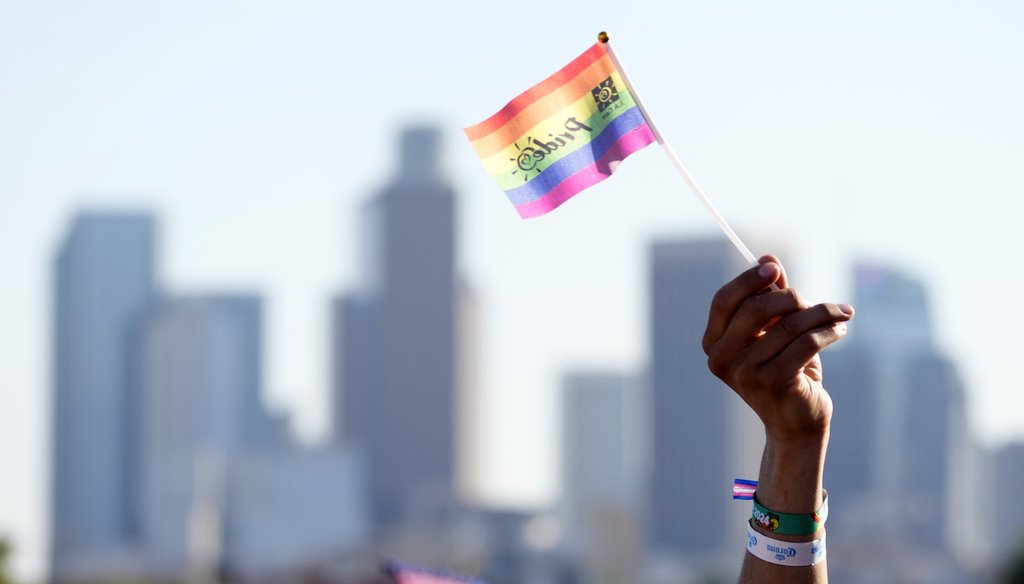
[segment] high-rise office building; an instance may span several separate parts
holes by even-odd
[[[967,429],[963,387],[953,363],[943,356],[933,353],[913,357],[906,363],[907,403],[903,427],[903,460],[901,466],[900,492],[907,543],[933,549],[955,551],[952,546],[958,534],[966,534],[965,527],[971,518],[961,516],[955,521],[948,521],[972,507],[968,500],[953,496],[961,482],[968,478],[964,473],[967,469],[953,466],[967,453],[962,452],[970,443]],[[963,485],[960,495],[967,494]]]
[[[130,331],[154,299],[154,219],[148,214],[114,213],[82,213],[75,218],[57,256],[55,277],[54,382],[52,421],[53,443],[52,524],[51,572],[56,581],[73,575],[117,569],[135,527],[131,502],[135,492],[133,407],[138,403],[138,388],[132,385]]]
[[[850,326],[851,333],[838,350],[824,353],[825,385],[834,399],[835,409],[825,481],[832,501],[848,507],[850,514],[836,516],[830,527],[839,542],[858,542],[863,553],[883,554],[897,544],[909,553],[930,554],[950,563],[935,568],[939,571],[975,564],[987,555],[987,540],[981,492],[986,482],[987,463],[968,429],[965,389],[953,362],[936,348],[925,286],[908,275],[885,265],[861,263],[855,269],[855,301],[857,314]]]
[[[1001,446],[993,456],[993,478],[992,487],[988,492],[993,500],[993,506],[999,511],[994,514],[994,533],[995,551],[1003,560],[1011,550],[1024,549],[1024,505],[1019,504],[1017,489],[1006,487],[1024,484],[1024,441],[1018,441]]]
[[[861,261],[854,268],[855,299],[857,314],[851,325],[848,344],[853,343],[869,347],[878,354],[895,356],[921,352],[934,347],[934,339],[926,292],[922,284],[899,270],[882,264]]]
[[[141,532],[149,568],[159,573],[172,574],[193,562],[190,546],[190,522],[199,507],[205,506],[214,513],[223,513],[229,467],[269,425],[260,401],[261,355],[261,300],[255,296],[200,296],[166,300],[150,314],[142,336],[142,367],[143,405],[140,418],[142,459],[141,488]]]
[[[711,300],[716,290],[747,267],[740,255],[723,239],[656,242],[651,251],[651,309],[650,318],[651,350],[651,418],[653,433],[649,509],[650,544],[655,551],[701,560],[732,549],[731,558],[735,560],[736,542],[742,541],[745,514],[749,514],[749,507],[733,504],[729,490],[733,477],[756,477],[763,443],[762,426],[746,405],[724,384],[710,373],[701,345]]]
[[[282,419],[269,414],[262,401],[262,302],[256,295],[216,295],[161,298],[155,288],[153,218],[141,214],[91,213],[77,216],[59,251],[56,264],[53,436],[54,449],[52,574],[55,581],[101,581],[152,577],[210,579],[223,569],[262,578],[362,544],[366,530],[363,457],[347,447],[301,448],[291,444]]]
[[[230,571],[244,579],[270,581],[303,568],[311,563],[333,557],[364,544],[368,529],[363,458],[353,449],[336,445],[315,448],[298,447],[251,450],[233,461],[228,477],[224,548],[224,563]]]
[[[638,376],[619,373],[575,372],[564,377],[561,402],[562,498],[563,536],[571,551],[584,559],[591,582],[628,579],[638,573],[641,518],[639,514],[642,498],[642,399]]]
[[[459,377],[457,287],[455,257],[455,198],[452,189],[439,173],[438,131],[426,128],[413,128],[402,133],[399,171],[393,182],[369,201],[364,214],[364,266],[362,287],[335,303],[335,430],[339,438],[351,441],[366,453],[374,522],[378,526],[395,523],[414,507],[422,511],[449,504],[453,496],[457,386]]]
[[[837,347],[826,350],[821,354],[825,388],[831,397],[834,405],[826,465],[824,471],[824,484],[833,503],[840,502],[852,512],[834,514],[829,520],[830,533],[834,532],[840,541],[848,533],[852,540],[864,531],[864,517],[875,517],[870,511],[879,477],[875,453],[878,447],[878,395],[880,391],[878,365],[871,352],[864,347],[847,343],[845,338]]]
[[[141,537],[147,573],[172,578],[188,573],[195,577],[224,571],[248,577],[272,577],[361,544],[366,533],[364,460],[352,449],[339,447],[306,448],[292,444],[278,421],[268,413],[262,399],[262,300],[256,295],[187,296],[166,300],[150,313],[141,336],[143,404],[140,420],[142,457],[141,506]]]
[[[850,335],[843,341],[842,350],[862,350],[868,361],[862,374],[870,372],[873,385],[865,397],[873,403],[872,420],[871,457],[874,462],[870,474],[874,499],[874,515],[890,516],[897,514],[904,452],[903,430],[908,408],[909,392],[907,370],[910,359],[935,353],[935,347],[927,297],[923,284],[899,270],[879,263],[859,262],[854,269],[854,303],[857,313],[850,325]],[[826,372],[826,384],[835,382],[836,376],[830,378]],[[882,527],[883,532],[891,529],[892,523]]]

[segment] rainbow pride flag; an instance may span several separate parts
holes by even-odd
[[[536,217],[548,213],[581,191],[609,177],[627,156],[656,141],[655,133],[649,125],[605,45],[599,41],[562,69],[510,101],[504,108],[486,120],[464,130],[488,172],[506,193],[522,218]]]

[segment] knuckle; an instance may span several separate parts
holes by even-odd
[[[788,337],[793,337],[798,335],[802,330],[797,319],[796,314],[783,318],[776,323],[775,327],[777,327],[782,334]]]
[[[807,308],[811,306],[808,302],[805,297],[793,288],[793,292],[796,304],[796,308],[801,309]]]
[[[828,305],[828,310],[830,319],[834,321],[843,320],[846,318],[845,312],[844,314],[837,304],[832,303]]]
[[[817,353],[828,344],[828,330],[816,330],[803,335],[798,341],[802,349],[809,353]]]
[[[707,361],[708,368],[712,373],[718,377],[721,377],[722,368],[720,360],[713,354],[709,354]]]
[[[814,308],[817,319],[821,322],[833,321],[839,313],[838,308],[833,304],[822,303],[815,306]]]
[[[709,354],[707,363],[710,371],[717,377],[724,379],[729,375],[730,368],[730,363],[725,359],[716,351],[711,351]]]
[[[788,288],[781,291],[781,295],[785,300],[785,305],[787,308],[794,309],[800,308],[804,303],[802,297],[796,289]]]
[[[775,317],[793,312],[799,308],[800,301],[798,293],[791,289],[787,289],[754,296],[747,299],[744,304],[744,308],[755,316],[760,321],[766,321]]]
[[[728,303],[729,294],[726,287],[722,287],[712,296],[711,308],[713,312],[718,312],[724,309]]]

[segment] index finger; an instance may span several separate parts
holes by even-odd
[[[764,290],[783,277],[781,265],[771,256],[766,256],[761,259],[772,258],[745,271],[718,290],[712,301],[706,330],[702,342],[703,349],[706,353],[722,335],[742,302],[748,297]]]

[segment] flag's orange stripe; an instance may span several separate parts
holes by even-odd
[[[604,44],[597,43],[563,68],[540,83],[527,90],[512,100],[501,110],[483,122],[465,129],[466,134],[470,141],[475,141],[488,135],[504,125],[521,111],[574,78],[591,64],[607,54]]]
[[[471,143],[479,156],[484,159],[508,147],[532,129],[571,105],[587,98],[595,86],[615,72],[615,67],[609,56],[605,56],[592,64],[573,78],[567,81],[544,97],[518,112],[502,126],[486,136]],[[565,119],[557,120],[556,126],[560,128]]]

